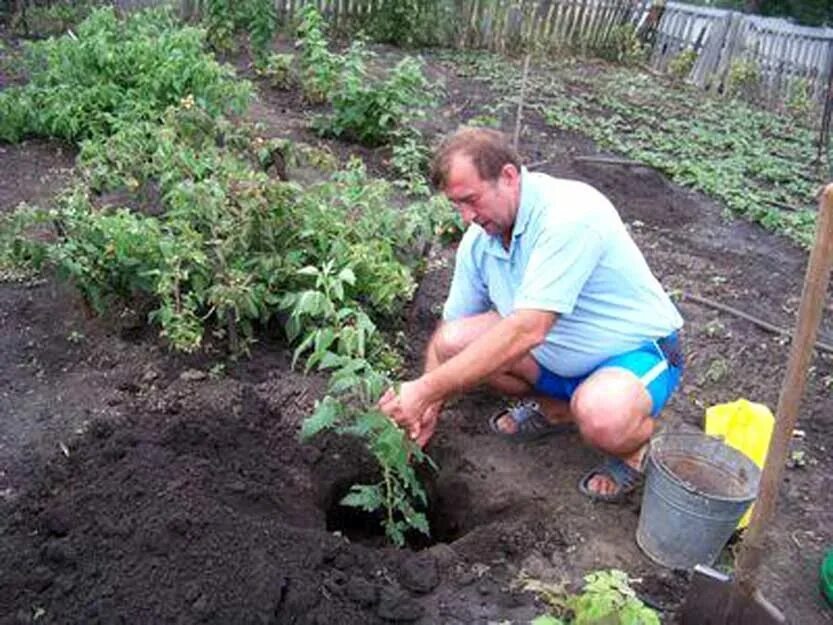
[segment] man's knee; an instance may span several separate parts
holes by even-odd
[[[462,350],[464,346],[462,333],[457,322],[448,322],[439,327],[434,334],[432,341],[432,345],[436,354],[441,361],[445,361],[451,358]]]
[[[445,322],[436,330],[432,339],[432,346],[440,361],[446,361],[459,353],[501,319],[497,314],[492,312]]]
[[[588,443],[600,448],[606,448],[610,447],[623,437],[625,423],[621,416],[612,414],[603,410],[589,406],[584,402],[571,402],[571,411],[583,437]]]
[[[578,388],[571,401],[571,411],[585,439],[592,444],[603,448],[615,446],[638,428],[644,420],[650,418],[651,404],[650,397],[636,378],[624,372],[606,372],[592,378]]]

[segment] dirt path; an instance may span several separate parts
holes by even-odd
[[[162,350],[150,332],[87,316],[74,294],[51,279],[36,285],[0,285],[0,560],[0,623],[431,623],[525,622],[542,611],[535,599],[511,586],[521,570],[541,579],[578,581],[589,569],[619,567],[644,580],[638,590],[671,618],[686,586],[686,576],[655,566],[634,544],[639,498],[622,507],[593,504],[576,492],[575,483],[600,458],[571,434],[532,445],[513,445],[489,436],[485,420],[500,404],[499,398],[473,393],[450,406],[429,449],[441,468],[432,485],[434,529],[444,543],[416,552],[384,549],[363,520],[343,514],[332,505],[351,482],[369,475],[368,459],[350,442],[327,437],[305,446],[296,441],[297,427],[321,392],[321,381],[289,372],[281,343],[262,342],[251,359],[209,376],[216,357],[180,358]],[[786,241],[745,223],[726,221],[720,206],[675,186],[653,171],[575,163],[571,156],[594,153],[594,145],[579,137],[554,133],[530,113],[521,148],[530,160],[549,160],[540,170],[591,182],[612,198],[662,283],[670,290],[703,294],[790,327],[796,307],[806,255]],[[833,374],[830,357],[816,357],[799,425],[808,435],[796,444],[812,461],[807,468],[788,471],[765,566],[764,592],[795,624],[833,623],[818,593],[816,572],[822,551],[833,544],[833,401],[828,390]],[[705,406],[743,396],[774,406],[788,348],[781,339],[725,314],[684,300],[680,306],[686,320],[687,370],[683,386],[662,417],[670,423],[700,424]],[[69,156],[51,144],[31,143],[0,150],[0,210],[8,210],[23,199],[42,201],[60,187]],[[415,369],[450,278],[450,249],[435,254],[407,319],[414,339],[410,362]],[[431,71],[448,76],[452,102],[432,122],[436,130],[452,128],[490,100],[489,91],[434,66]],[[311,140],[291,99],[267,94],[256,109],[275,132],[283,119],[295,136]],[[366,154],[382,169],[383,153]]]

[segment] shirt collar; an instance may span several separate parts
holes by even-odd
[[[516,217],[512,235],[513,240],[523,233],[530,219],[531,213],[530,204],[532,203],[531,192],[529,181],[530,175],[526,167],[521,167],[521,191],[518,211]]]

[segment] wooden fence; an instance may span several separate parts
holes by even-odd
[[[748,61],[748,67],[758,76],[755,96],[769,104],[784,102],[796,88],[804,88],[815,102],[823,102],[827,95],[829,79],[833,65],[833,29],[800,27],[782,19],[764,17],[673,2],[668,2],[658,26],[650,64],[661,72],[667,70],[670,61],[684,50],[694,50],[698,56],[687,79],[703,89],[724,93],[729,87],[730,68],[739,61]]]
[[[651,0],[449,0],[447,4],[451,26],[446,44],[467,47],[487,48],[492,50],[569,48],[592,50],[609,44],[618,26],[632,22],[636,16],[644,11]],[[290,17],[305,5],[311,3],[336,23],[390,8],[401,0],[276,0],[276,6],[281,16]]]
[[[508,48],[544,49],[565,48],[592,50],[609,45],[619,26],[630,23],[644,5],[625,0],[474,0],[463,4],[458,20],[463,28],[457,44],[463,46],[504,50]]]

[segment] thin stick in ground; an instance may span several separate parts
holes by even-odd
[[[513,141],[513,146],[516,152],[518,150],[522,121],[522,116],[527,80],[531,54],[527,54],[525,58],[524,63],[521,85],[518,106],[516,116],[516,120]]]

